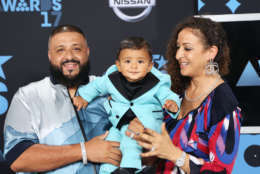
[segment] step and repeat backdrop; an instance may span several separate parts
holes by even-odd
[[[79,26],[85,32],[90,49],[90,60],[91,74],[100,75],[114,62],[117,49],[121,40],[131,36],[142,36],[150,42],[153,48],[154,58],[155,63],[158,68],[162,68],[165,63],[164,54],[167,43],[172,30],[178,21],[189,15],[193,15],[195,10],[195,2],[188,0],[156,0],[76,0],[66,0],[0,0],[0,20],[1,24],[0,29],[0,123],[1,149],[3,145],[2,133],[4,120],[12,97],[19,87],[40,79],[49,74],[49,66],[47,52],[48,35],[54,27],[63,24],[71,24]]]
[[[244,113],[244,117],[243,126],[260,126],[260,111],[258,108],[258,100],[260,96],[260,51],[259,47],[260,43],[260,37],[259,33],[260,27],[260,0],[220,0],[216,1],[212,0],[197,0],[196,10],[196,14],[211,18],[212,19],[221,23],[227,33],[231,50],[231,55],[232,61],[230,67],[230,74],[226,78],[234,91],[240,103]]]
[[[259,33],[260,29],[260,0],[198,0],[196,13],[212,19],[216,21],[221,22],[227,33],[231,50],[231,57],[232,59],[230,69],[230,74],[226,78],[233,90],[239,102],[243,112],[243,118],[238,155],[233,172],[234,174],[255,173],[260,173],[260,112],[259,108],[260,88],[260,51],[259,47],[260,43],[260,37]]]
[[[27,84],[33,81],[39,80],[48,75],[49,66],[47,52],[48,36],[53,27],[63,24],[71,24],[79,26],[85,32],[90,48],[90,60],[91,74],[97,75],[101,75],[115,60],[116,51],[121,40],[129,36],[142,36],[150,42],[153,48],[155,66],[160,69],[166,64],[164,57],[166,46],[172,30],[179,21],[184,18],[191,15],[208,15],[214,20],[221,22],[227,31],[230,42],[232,58],[231,70],[231,74],[226,78],[232,87],[240,102],[246,116],[244,126],[251,126],[255,127],[260,126],[260,113],[258,101],[260,97],[259,87],[260,85],[260,52],[258,48],[260,44],[260,38],[259,34],[260,26],[260,0],[88,0],[73,0],[0,0],[0,114],[0,147],[3,148],[3,127],[5,116],[9,106],[12,97],[19,87]]]

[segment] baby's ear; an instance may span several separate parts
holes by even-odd
[[[115,63],[119,72],[121,72],[121,69],[119,60],[116,60]]]

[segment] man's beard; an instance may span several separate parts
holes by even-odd
[[[51,77],[54,82],[54,83],[58,83],[63,85],[69,88],[73,87],[77,87],[80,85],[85,84],[89,82],[89,66],[88,62],[85,63],[79,67],[80,69],[78,74],[72,77],[69,77],[63,74],[62,68],[59,67],[55,65],[53,65],[50,61],[50,71]],[[63,62],[63,64],[65,63],[74,62],[75,64],[75,60],[73,60],[71,61]],[[77,62],[76,62],[76,63],[80,64]],[[62,65],[60,66],[62,67]]]

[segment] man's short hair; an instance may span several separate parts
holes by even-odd
[[[67,25],[62,25],[58,26],[52,30],[51,34],[49,36],[49,41],[50,43],[50,39],[55,35],[59,33],[68,32],[76,32],[80,34],[85,38],[85,39],[87,43],[86,37],[84,33],[79,27],[72,25],[71,25],[65,24]]]

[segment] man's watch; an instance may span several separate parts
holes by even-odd
[[[176,166],[181,167],[184,165],[186,156],[186,154],[183,150],[181,157],[177,159],[176,163],[175,164]]]

